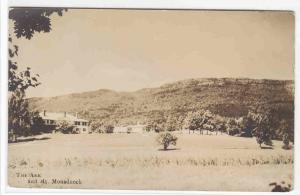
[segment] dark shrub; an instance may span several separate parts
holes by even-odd
[[[114,126],[112,125],[105,125],[105,131],[104,129],[105,133],[113,133],[114,131]]]
[[[170,144],[172,145],[176,145],[177,141],[178,138],[176,136],[169,132],[162,132],[161,134],[160,132],[156,139],[156,140],[159,145],[162,145],[164,150],[168,150],[167,149]]]
[[[61,121],[57,123],[56,129],[64,134],[69,134],[73,133],[74,126],[71,122],[65,121]]]

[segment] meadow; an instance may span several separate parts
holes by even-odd
[[[161,150],[163,146],[158,146],[155,141],[156,133],[109,134],[43,134],[37,140],[8,144],[8,182],[11,187],[56,188],[76,188],[132,190],[197,190],[204,191],[208,190],[219,191],[270,191],[269,183],[283,181],[293,185],[294,150],[282,150],[282,142],[274,141],[274,149],[260,149],[254,138],[244,138],[225,135],[204,135],[181,133],[177,132],[178,142],[176,146],[172,146],[166,151]],[[67,180],[75,182],[72,183],[62,183]],[[62,182],[53,182],[53,180],[60,181]]]

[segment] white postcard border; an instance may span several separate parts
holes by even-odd
[[[300,2],[296,0],[151,0],[153,1],[142,0],[62,0],[40,1],[42,0],[1,0],[1,48],[1,67],[0,71],[1,85],[1,100],[0,104],[1,114],[1,174],[1,194],[13,194],[26,193],[45,194],[70,193],[74,194],[81,193],[121,194],[271,194],[267,192],[258,193],[256,192],[227,192],[179,191],[165,191],[117,190],[105,190],[49,189],[36,189],[14,188],[7,186],[7,80],[7,70],[8,54],[7,50],[8,28],[8,7],[45,7],[90,8],[123,8],[146,9],[190,9],[237,10],[285,10],[294,11],[296,20],[295,63],[295,154],[295,167],[294,190],[285,194],[300,194],[300,156],[299,149],[300,135],[299,130],[300,126],[299,99],[299,81],[300,71],[299,67],[300,47],[300,43],[299,39],[300,35]]]

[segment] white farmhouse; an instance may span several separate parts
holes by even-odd
[[[66,112],[61,113],[53,112],[46,112],[45,110],[41,113],[40,114],[41,118],[44,120],[44,124],[51,127],[52,125],[54,130],[56,125],[56,124],[61,121],[66,121],[74,125],[74,131],[78,133],[90,133],[90,129],[89,122],[88,120],[78,118],[78,116],[76,112],[76,116],[70,114]]]

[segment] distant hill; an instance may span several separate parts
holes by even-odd
[[[284,116],[289,117],[293,117],[294,103],[294,81],[288,80],[266,80],[225,78],[208,78],[204,79],[189,79],[166,84],[156,88],[143,89],[133,92],[120,92],[102,89],[95,91],[81,93],[77,93],[54,97],[44,98],[29,98],[29,104],[31,109],[41,111],[45,110],[49,111],[62,112],[66,111],[72,113],[78,112],[79,116],[92,120],[93,119],[107,120],[116,123],[144,123],[154,116],[168,116],[169,114],[184,115],[189,111],[200,109],[208,109],[216,114],[229,117],[239,117],[247,114],[248,110],[262,110],[271,108],[275,108],[280,112],[285,113]]]

